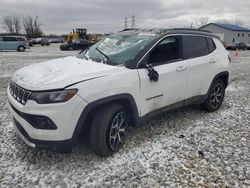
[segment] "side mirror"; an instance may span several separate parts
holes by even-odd
[[[150,81],[158,82],[159,80],[159,75],[157,71],[153,68],[152,64],[146,64],[146,67],[148,71],[148,74]]]

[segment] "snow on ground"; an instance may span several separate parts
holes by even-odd
[[[108,158],[100,158],[93,153],[90,148],[82,143],[75,148],[71,154],[63,154],[30,148],[17,138],[8,113],[6,101],[6,87],[14,71],[24,66],[55,58],[76,54],[77,52],[60,52],[57,44],[47,47],[41,47],[37,46],[24,53],[12,52],[0,52],[0,171],[0,187],[121,187],[236,187],[250,187],[250,78],[250,52],[243,52],[240,57],[233,57],[233,62],[230,66],[232,71],[231,82],[227,90],[225,101],[219,111],[212,113],[206,113],[197,106],[188,107],[164,114],[153,119],[142,127],[133,129],[124,148],[118,153]]]

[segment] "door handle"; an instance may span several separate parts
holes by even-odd
[[[212,59],[208,62],[211,63],[216,63],[216,60]]]
[[[176,70],[177,72],[184,71],[188,68],[187,67],[183,65],[178,67],[177,68]]]

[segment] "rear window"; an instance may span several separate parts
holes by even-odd
[[[211,53],[216,49],[215,43],[214,42],[212,38],[207,38],[208,52]]]
[[[15,37],[4,37],[4,39],[3,37],[4,41],[17,41],[17,38]]]
[[[204,56],[208,54],[209,53],[208,48],[207,42],[205,37],[197,36],[184,36],[185,44],[186,44],[185,47],[188,53],[189,58],[194,58]]]

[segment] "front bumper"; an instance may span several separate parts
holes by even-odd
[[[28,146],[35,148],[37,148],[49,150],[60,152],[70,152],[72,148],[73,148],[75,144],[74,139],[70,139],[61,141],[49,141],[39,140],[31,138],[28,134],[23,128],[21,124],[13,117],[12,118],[14,126],[14,127],[19,138],[25,142]]]
[[[55,151],[63,151],[71,149],[74,145],[76,141],[75,135],[73,135],[75,131],[76,126],[81,115],[83,110],[87,104],[82,98],[76,95],[70,100],[64,103],[50,104],[38,104],[34,101],[29,101],[24,105],[15,100],[11,95],[8,87],[7,94],[9,102],[9,111],[11,112],[14,126],[19,137],[28,145],[32,147],[54,150]],[[20,115],[20,113],[24,113],[28,114],[44,116],[50,118],[55,124],[57,128],[56,130],[38,129],[33,126]]]

